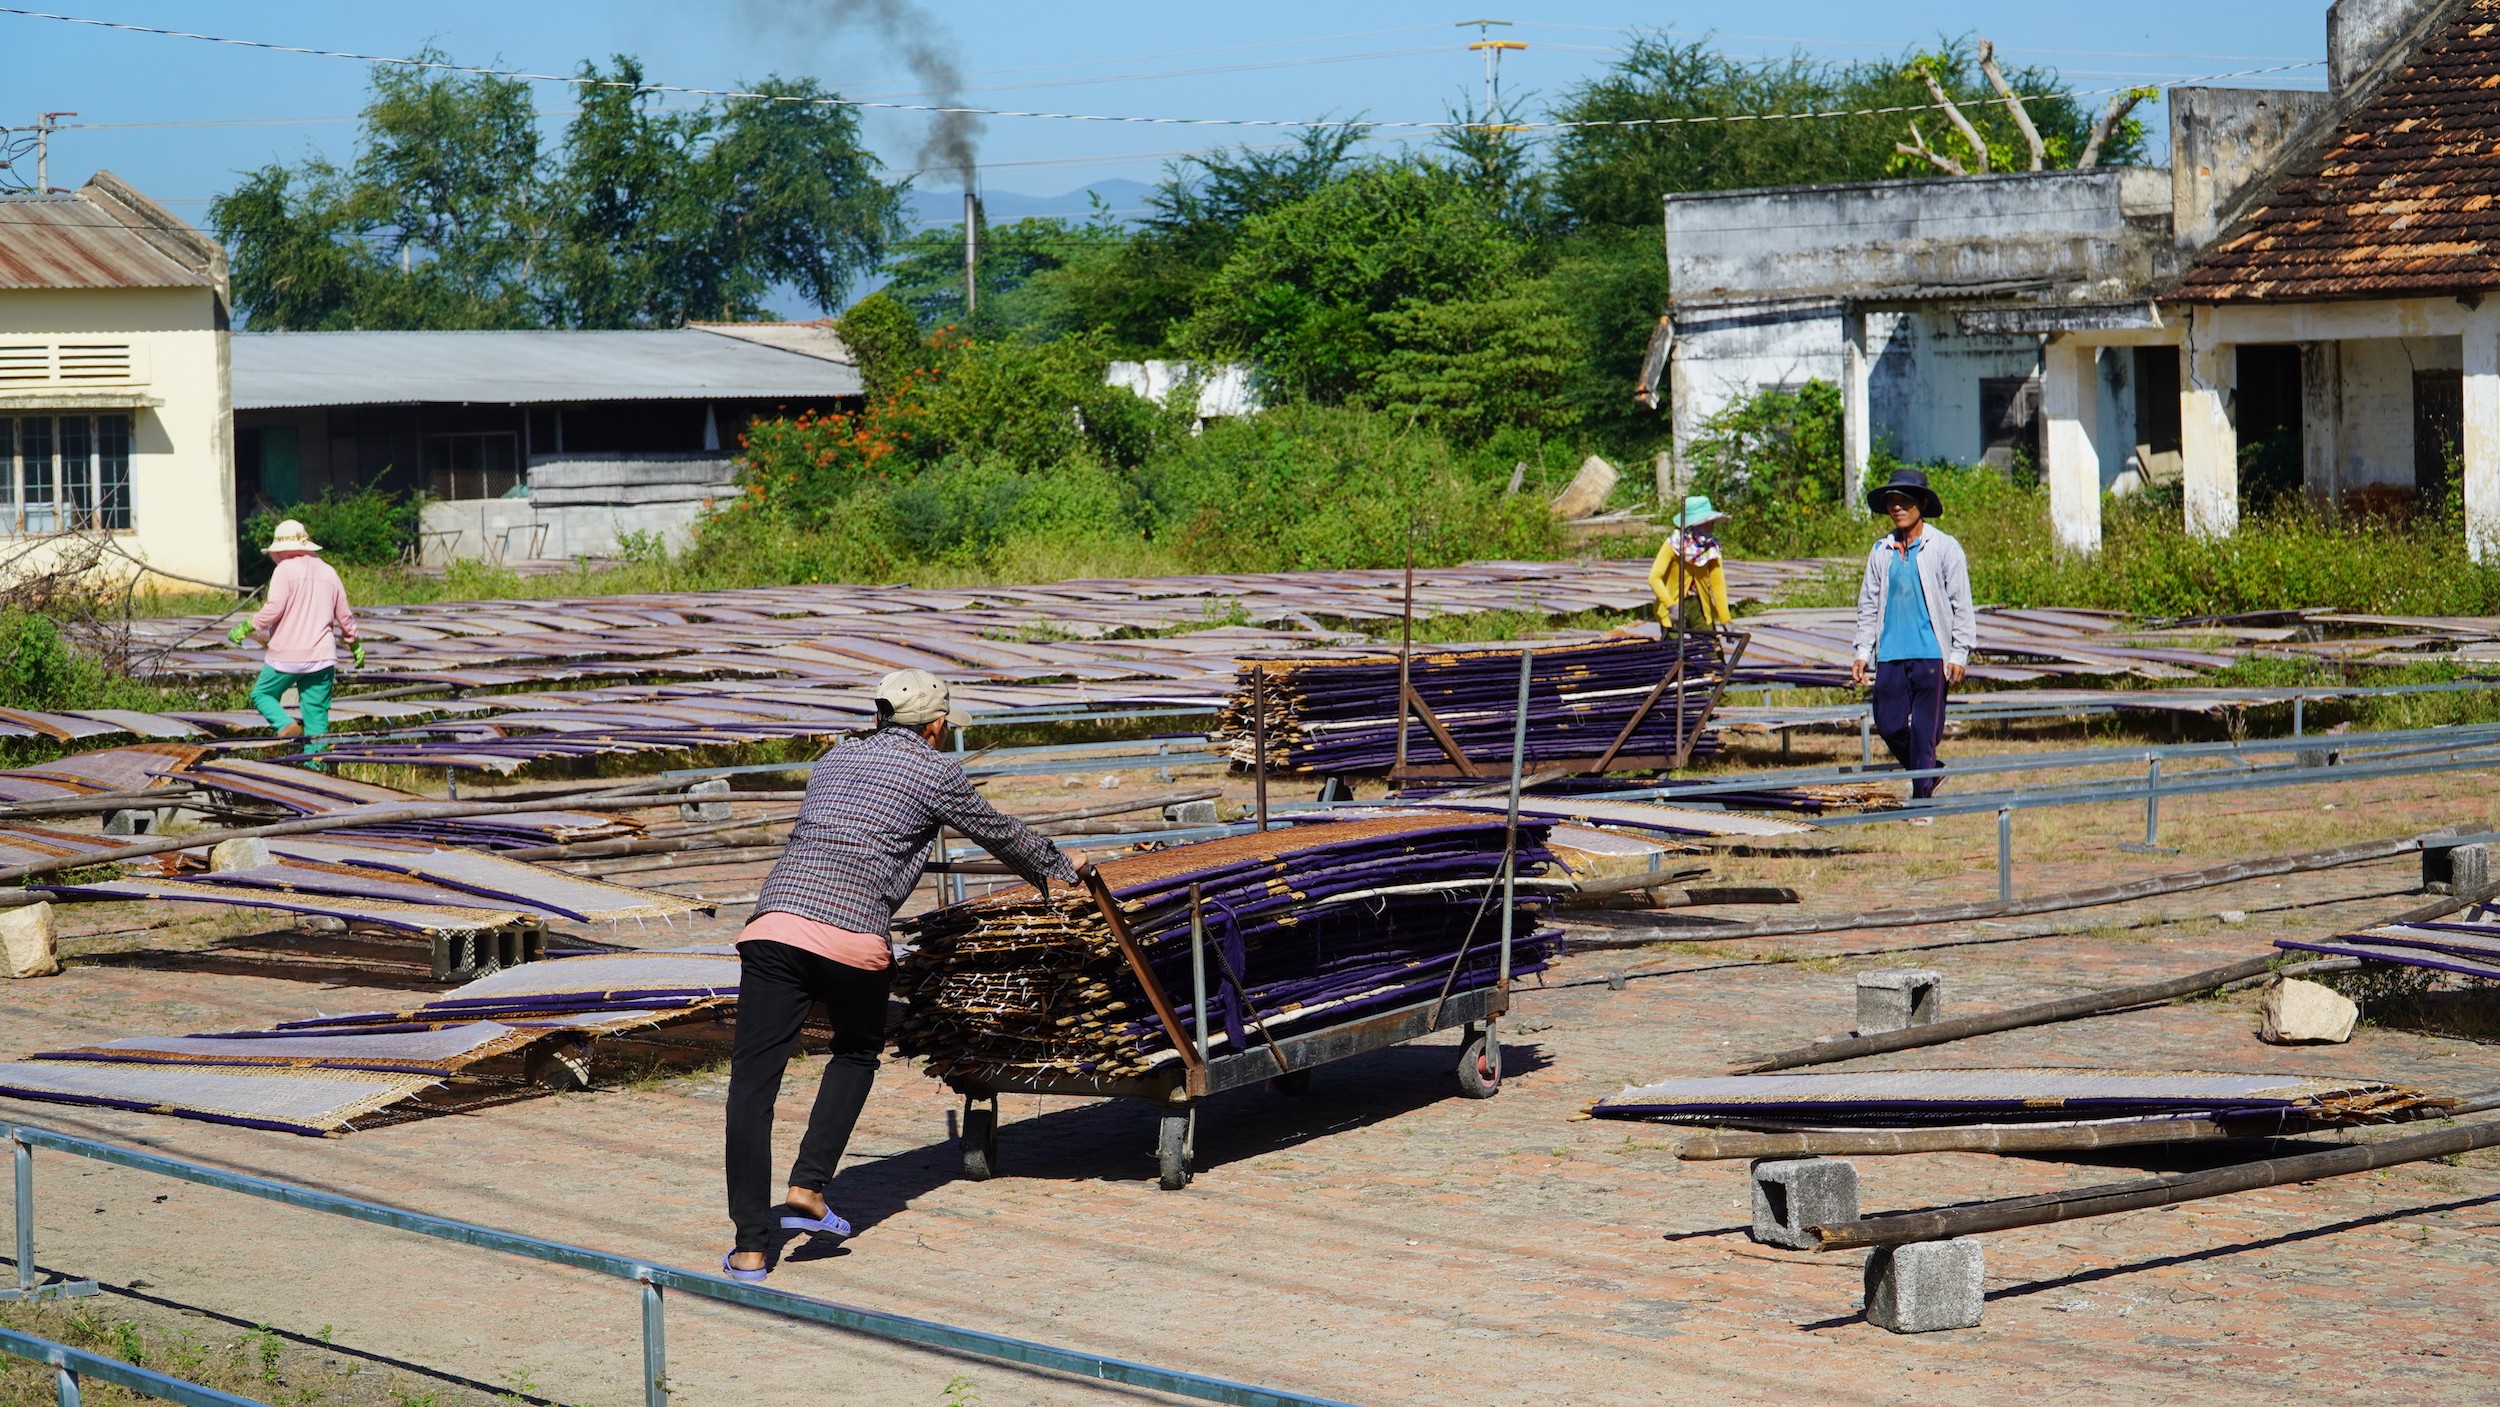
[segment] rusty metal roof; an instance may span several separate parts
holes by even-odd
[[[222,288],[225,262],[219,246],[108,173],[100,173],[78,192],[64,195],[0,195],[0,289]]]
[[[2468,0],[2408,61],[2344,118],[2320,154],[2295,167],[2232,233],[2196,261],[2175,294],[2193,302],[2313,300],[2446,295],[2500,289],[2500,0]]]

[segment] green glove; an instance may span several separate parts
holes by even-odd
[[[361,640],[350,641],[350,655],[352,668],[357,671],[363,671],[366,664],[366,649]]]
[[[237,646],[242,645],[250,635],[251,625],[247,622],[238,622],[227,632],[227,637],[230,643]]]

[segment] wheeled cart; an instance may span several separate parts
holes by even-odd
[[[960,1139],[964,1177],[980,1180],[998,1173],[998,1096],[1011,1093],[1148,1100],[1162,1107],[1156,1149],[1161,1188],[1178,1191],[1189,1184],[1198,1105],[1215,1094],[1270,1080],[1280,1092],[1297,1094],[1307,1089],[1313,1068],[1455,1028],[1465,1030],[1456,1072],[1461,1093],[1467,1098],[1491,1098],[1500,1090],[1501,1066],[1496,1024],[1509,1005],[1507,990],[1484,987],[1292,1035],[1280,1035],[1240,1053],[1170,1062],[1168,1074],[1110,1080],[978,1080],[950,1076],[948,1084],[964,1097]]]

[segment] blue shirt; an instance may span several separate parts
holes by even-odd
[[[1936,636],[1918,570],[1919,555],[1924,545],[1923,536],[1899,551],[1889,571],[1882,627],[1877,650],[1877,662],[1934,659],[1943,659],[1944,653]]]

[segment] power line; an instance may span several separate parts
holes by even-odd
[[[1456,131],[1482,125],[1459,120],[1375,121],[1354,119],[1214,118],[1088,114],[907,103],[828,96],[804,97],[778,93],[647,83],[457,64],[446,61],[366,54],[206,34],[1,6],[0,14],[159,37],[180,38],[224,46],[408,68],[588,88],[855,109],[1127,125],[1303,129],[1367,128],[1403,131]],[[1709,125],[1882,116],[1939,111],[1946,105],[1930,103],[1782,113],[1738,114],[1503,124],[1513,130],[1571,130]],[[2325,59],[2200,77],[2186,82],[2213,82],[2323,66]],[[2029,97],[2094,97],[2127,92],[2125,87]]]

